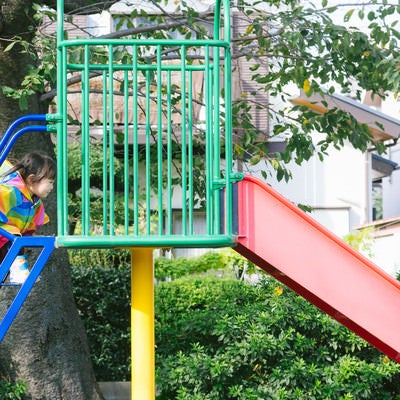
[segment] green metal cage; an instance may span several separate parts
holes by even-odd
[[[240,178],[232,169],[231,62],[230,17],[228,0],[215,2],[213,40],[118,39],[64,39],[64,14],[62,1],[58,0],[58,77],[57,114],[60,119],[57,126],[58,190],[58,234],[56,240],[57,246],[78,247],[159,246],[186,247],[216,247],[232,245],[234,241],[233,224],[232,183]],[[72,165],[78,161],[81,166],[78,174]],[[197,222],[199,214],[205,222],[198,228]]]

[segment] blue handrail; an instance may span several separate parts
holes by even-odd
[[[8,154],[18,138],[24,134],[28,132],[37,131],[45,132],[49,131],[46,125],[34,125],[30,126],[24,127],[17,131],[10,137],[8,137],[3,139],[8,139],[8,141],[2,139],[0,142],[0,165],[4,162]]]
[[[2,149],[4,145],[10,138],[17,127],[24,123],[31,122],[40,122],[38,121],[46,122],[47,120],[47,114],[30,114],[18,118],[14,121],[11,124],[6,130],[4,134],[2,136],[0,142],[0,149]]]

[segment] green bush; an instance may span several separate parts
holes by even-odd
[[[198,273],[203,273],[212,270],[225,269],[226,266],[224,258],[222,254],[215,252],[209,252],[202,256],[191,258],[180,257],[173,259],[162,257],[155,259],[155,276],[157,280],[176,279],[188,275]]]
[[[398,399],[400,391],[400,366],[391,361],[354,334],[289,290],[283,288],[271,277],[255,287],[242,282],[195,278],[158,285],[156,306],[157,378],[158,399],[319,399]]]
[[[74,249],[69,251],[69,258],[71,265],[78,266],[83,266],[110,267],[119,268],[122,266],[130,266],[130,254],[129,250],[125,249]]]
[[[90,250],[80,249],[70,251],[70,259],[72,266],[72,272],[73,290],[78,309],[86,327],[92,359],[97,381],[130,380],[130,264],[130,255],[128,250]],[[155,275],[158,279],[173,278],[189,274],[205,272],[209,269],[221,269],[226,267],[224,261],[227,257],[213,251],[199,257],[190,259],[182,258],[171,260],[164,258],[155,259]]]
[[[25,397],[21,397],[27,393],[27,387],[24,381],[18,381],[18,382],[14,384],[8,381],[0,381],[0,399],[3,400],[21,400]]]
[[[84,322],[88,338],[95,374],[98,381],[109,381],[130,380],[130,268],[126,267],[118,268],[107,268],[96,266],[90,267],[82,267],[72,266],[72,272],[73,290],[78,309]]]
[[[400,399],[400,367],[356,335],[268,276],[255,286],[231,278],[219,279],[215,275],[199,274],[157,284],[155,288],[156,338],[156,379],[158,400],[227,399],[317,399],[341,400],[354,399]],[[129,380],[130,355],[130,267],[117,268],[89,267],[73,267],[73,277],[76,300],[87,329],[97,380]],[[165,276],[178,276],[179,267],[198,272],[193,266],[186,268],[189,263],[200,263],[197,268],[203,271],[203,264],[198,260],[179,259],[176,267],[171,260]],[[207,265],[220,266],[220,256],[208,255]]]

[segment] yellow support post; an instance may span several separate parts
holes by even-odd
[[[155,400],[155,349],[154,326],[154,281],[153,248],[131,248],[131,400]]]

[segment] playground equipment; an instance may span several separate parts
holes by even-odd
[[[57,17],[58,86],[57,91],[57,113],[25,118],[46,123],[31,130],[57,130],[58,190],[58,231],[56,237],[15,238],[7,235],[13,243],[7,256],[0,268],[0,279],[4,278],[22,246],[43,247],[43,251],[0,325],[0,342],[12,322],[54,247],[85,248],[99,247],[106,248],[127,247],[132,251],[132,399],[153,399],[155,395],[154,372],[154,326],[152,249],[158,247],[232,247],[395,360],[400,361],[399,322],[393,317],[400,306],[400,284],[267,186],[252,178],[235,173],[232,168],[231,60],[229,1],[216,2],[214,12],[213,40],[86,39],[64,39],[63,0],[58,0]],[[69,181],[72,177],[69,156],[77,146],[80,150],[82,169],[78,179],[81,188],[72,205],[69,196]],[[198,208],[195,185],[204,186],[206,228],[201,232],[196,231],[195,216]],[[0,164],[4,160],[9,149],[21,133],[13,133],[20,122],[11,126],[0,143]],[[200,171],[196,159],[197,143],[200,139],[204,169]],[[102,178],[93,191],[93,169],[102,170]],[[79,227],[79,234],[70,231],[69,226],[71,219]],[[77,117],[76,122],[68,120],[71,104]],[[99,148],[102,155],[100,164],[93,157]],[[118,188],[117,174],[122,176],[123,186]],[[101,209],[101,224],[94,218]],[[118,166],[115,160],[117,153],[122,166]],[[72,141],[72,137],[78,138],[78,146]],[[283,245],[291,251],[282,251]],[[92,201],[95,194],[100,200]]]
[[[211,28],[211,39],[154,40],[144,39],[65,39],[64,5],[62,0],[57,1],[57,109],[55,114],[31,117],[44,123],[36,130],[56,129],[58,170],[57,187],[58,232],[52,243],[57,247],[81,248],[102,247],[128,247],[132,251],[132,399],[154,398],[154,335],[152,250],[156,247],[220,247],[234,245],[232,184],[242,176],[232,171],[231,58],[229,2],[217,0],[214,7],[214,21]],[[203,185],[206,225],[204,231],[196,232],[195,215],[198,209],[195,185]],[[80,149],[81,175],[72,177],[69,158],[76,146]],[[0,270],[5,277],[21,246],[9,253]],[[69,181],[76,179],[80,188],[71,203]],[[18,310],[15,306],[2,323],[6,332]],[[93,168],[102,170],[102,178],[93,191]],[[10,144],[5,147],[3,160],[17,138],[17,134],[5,134]],[[30,276],[17,294],[30,290],[35,280]],[[93,157],[100,148],[102,157],[99,165]],[[120,172],[124,187],[118,187],[116,176]],[[70,232],[71,219],[80,233]],[[44,243],[45,238],[32,238],[33,243]],[[123,170],[118,169],[116,163],[117,152]],[[44,265],[44,260],[34,273],[39,274]],[[11,238],[14,243],[21,243],[21,238]],[[101,209],[101,223],[95,220]],[[201,141],[200,157],[195,154]],[[76,121],[71,122],[69,115],[76,115]],[[94,202],[92,197],[96,195],[102,200]],[[18,302],[19,309],[26,297]],[[178,186],[181,192],[173,191]]]

